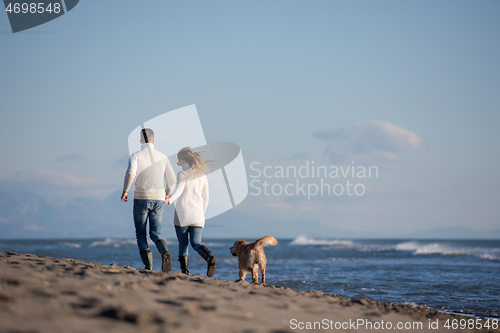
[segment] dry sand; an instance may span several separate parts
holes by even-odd
[[[7,332],[292,332],[301,330],[292,328],[309,323],[320,322],[332,328],[317,331],[336,331],[334,324],[348,326],[353,331],[387,331],[388,322],[392,324],[392,331],[414,331],[396,328],[396,324],[421,322],[423,327],[413,330],[421,332],[435,331],[456,332],[443,326],[447,319],[454,320],[464,318],[442,313],[423,307],[380,303],[365,299],[353,299],[316,292],[296,290],[268,285],[229,281],[175,273],[163,273],[113,265],[104,265],[70,259],[57,259],[29,254],[0,252],[0,332]],[[365,320],[364,324],[354,329],[350,323]],[[439,325],[437,330],[429,329],[429,321]],[[365,324],[371,321],[373,329]],[[477,332],[481,330],[474,329],[468,331]],[[378,322],[380,329],[375,330]]]

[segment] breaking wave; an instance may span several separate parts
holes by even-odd
[[[318,240],[302,235],[297,237],[288,245],[292,246],[340,246],[351,247],[355,244],[350,240]]]
[[[295,238],[288,246],[323,246],[336,247],[344,249],[350,249],[361,252],[383,252],[387,251],[410,252],[414,255],[433,255],[456,256],[471,256],[489,260],[500,260],[500,248],[496,247],[487,247],[469,246],[472,244],[455,244],[443,242],[410,241],[397,243],[375,244],[364,241],[357,242],[350,240],[338,240],[318,239],[310,238],[304,235]]]
[[[67,242],[60,244],[60,246],[65,247],[77,249],[82,248],[82,244],[76,243]]]
[[[425,243],[412,241],[408,242],[400,243],[395,246],[395,250],[400,251],[406,251],[413,252],[414,255],[419,255],[438,254],[443,255],[466,256],[472,256],[479,257],[483,259],[494,260],[500,260],[500,248],[469,247],[461,247],[437,242],[433,243]]]
[[[136,241],[131,239],[122,240],[118,239],[107,238],[103,241],[95,241],[90,244],[89,247],[113,247],[118,248],[132,245],[136,245]]]

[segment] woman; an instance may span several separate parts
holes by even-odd
[[[214,275],[216,269],[215,264],[215,258],[207,248],[207,247],[201,244],[202,233],[205,222],[205,212],[209,201],[208,182],[205,175],[208,171],[206,161],[189,146],[180,150],[177,155],[178,159],[178,165],[182,167],[182,171],[178,173],[176,190],[166,199],[166,203],[170,204],[177,199],[174,221],[175,228],[179,245],[179,260],[182,273],[188,274],[188,236],[194,250],[198,252],[207,262],[207,276],[210,277]]]

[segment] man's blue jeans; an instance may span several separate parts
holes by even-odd
[[[150,237],[155,244],[161,237],[161,224],[164,208],[164,200],[152,200],[134,199],[133,213],[135,226],[137,243],[140,253],[149,249],[147,241],[147,233],[146,226],[149,218],[149,233]]]
[[[188,256],[188,235],[191,242],[191,245],[196,252],[202,244],[201,243],[203,229],[202,227],[188,226],[182,227],[175,225],[175,228],[179,245],[179,256]]]

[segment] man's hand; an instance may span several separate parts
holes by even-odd
[[[128,196],[127,192],[124,191],[122,194],[121,199],[122,202],[127,202]]]
[[[166,204],[170,205],[171,204],[169,199],[167,195],[165,198],[164,204]]]

